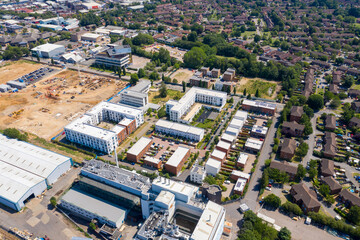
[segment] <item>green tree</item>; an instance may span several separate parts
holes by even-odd
[[[291,240],[291,232],[285,227],[281,228],[281,229],[278,234],[278,239],[281,240]]]
[[[196,42],[198,37],[197,33],[194,31],[193,31],[188,35],[187,40],[189,41]]]
[[[3,131],[3,135],[4,135],[10,138],[17,139],[21,141],[28,141],[28,136],[25,132],[25,134],[21,134],[20,131],[14,128],[8,128]]]
[[[124,77],[126,74],[126,70],[125,66],[122,67],[123,73]]]
[[[259,98],[260,96],[259,89],[256,89],[255,97]]]
[[[310,107],[314,110],[316,111],[317,110],[322,109],[324,105],[324,101],[322,96],[318,94],[314,94],[312,95],[308,98],[308,102],[307,102],[309,106]]]
[[[132,73],[134,74],[131,74],[130,83],[132,85],[136,85],[139,80],[139,78],[137,74],[136,73]]]
[[[309,147],[307,143],[306,142],[302,142],[299,146],[297,150],[296,154],[301,157],[305,157],[307,154]]]
[[[185,81],[182,81],[182,84],[183,92],[187,91],[186,90],[186,85]]]
[[[89,224],[89,227],[94,231],[95,231],[97,227],[96,227],[95,223],[91,221]]]
[[[254,40],[256,43],[260,41],[261,39],[261,35],[260,37],[257,33],[254,38]]]
[[[319,193],[323,196],[325,197],[329,195],[330,194],[330,190],[329,186],[325,184],[321,184],[319,189]]]
[[[349,211],[348,216],[347,214],[347,219],[351,222],[358,225],[360,224],[360,207],[356,206],[352,206]]]
[[[271,194],[269,195],[264,198],[264,202],[265,204],[274,208],[279,208],[281,205],[281,199],[279,197],[274,194]]]
[[[165,84],[163,82],[159,90],[159,95],[162,99],[163,98],[167,97],[167,89]]]
[[[202,66],[203,63],[206,58],[206,54],[202,48],[197,47],[193,47],[191,50],[186,53],[185,53],[184,57],[183,61],[184,60],[185,67],[196,69]]]
[[[139,78],[142,78],[146,76],[145,71],[143,68],[139,68],[138,73],[137,74]]]
[[[302,164],[298,164],[297,172],[296,177],[297,179],[301,180],[305,177],[306,173],[306,169],[304,168]]]
[[[148,34],[139,33],[137,36],[132,39],[132,42],[133,44],[138,46],[143,45],[149,45],[154,43],[154,40],[152,36]]]
[[[154,71],[149,75],[149,79],[154,80],[159,80],[160,79],[159,74],[155,71]]]
[[[341,104],[341,102],[339,98],[339,97],[334,98],[330,103],[330,107],[333,109],[337,109]]]
[[[243,93],[244,96],[246,96],[246,92],[247,94],[246,88],[244,88]]]
[[[311,179],[315,178],[318,174],[318,173],[317,169],[313,168],[311,168],[308,172],[309,176]]]
[[[51,197],[50,200],[50,204],[54,207],[58,206],[57,205],[57,199],[55,197]]]
[[[158,112],[158,118],[162,118],[166,116],[166,114],[165,107],[162,107]]]

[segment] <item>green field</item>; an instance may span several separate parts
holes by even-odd
[[[355,89],[360,90],[360,84],[354,84],[351,88],[351,89]]]
[[[237,87],[237,93],[242,94],[245,88],[246,90],[246,94],[250,94],[253,95],[255,94],[257,89],[259,90],[260,96],[260,97],[265,98],[275,98],[276,96],[275,92],[277,85],[276,83],[257,78],[255,79],[250,79],[244,84],[240,85],[240,87]],[[271,87],[271,92],[270,90]]]
[[[179,100],[184,94],[184,93],[179,91],[168,89],[167,92],[167,97],[163,98],[160,97],[158,92],[149,92],[149,102],[156,104],[159,104],[161,102],[166,102],[171,99]]]

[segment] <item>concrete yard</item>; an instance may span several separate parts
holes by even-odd
[[[90,74],[81,73],[80,78],[77,71],[63,70],[58,73],[41,80],[34,85],[30,85],[16,93],[0,93],[0,128],[8,128],[15,127],[21,130],[31,133],[48,140],[53,137],[63,129],[63,127],[101,101],[106,100],[125,87],[127,83],[122,81]],[[37,67],[42,65],[33,65]]]

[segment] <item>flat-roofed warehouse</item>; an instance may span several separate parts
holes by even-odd
[[[137,162],[143,157],[146,152],[150,147],[152,143],[152,138],[142,137],[128,150],[127,155],[127,159],[128,161]]]
[[[63,174],[70,169],[72,162],[71,158],[46,150],[31,144],[13,139],[10,139],[5,136],[0,134],[0,202],[13,209],[19,211],[24,207],[24,203],[28,199],[39,195],[48,187],[46,186],[52,184]]]
[[[190,154],[190,149],[188,148],[179,146],[170,158],[166,163],[165,165],[165,169],[176,176],[180,173],[183,166],[186,160],[189,158]]]

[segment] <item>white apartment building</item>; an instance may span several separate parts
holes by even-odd
[[[120,103],[121,103],[137,107],[142,107],[148,104],[148,92],[151,85],[151,82],[147,80],[142,80],[144,81],[141,81],[136,85],[135,86],[125,90],[120,93],[120,98],[121,96]]]
[[[206,173],[204,167],[196,164],[192,167],[190,174],[190,181],[191,181],[198,184],[202,184],[203,181],[206,176]]]
[[[184,138],[189,140],[199,142],[204,136],[204,129],[199,128],[190,126],[184,124],[176,123],[165,120],[159,120],[155,125],[155,131],[159,132],[159,133],[171,135],[171,136]]]
[[[106,120],[108,121],[119,122],[125,118],[132,119],[136,119],[136,127],[139,127],[144,121],[143,115],[142,111],[136,108],[124,105],[106,102],[101,102],[84,115],[67,125],[64,129],[67,140],[92,148],[108,154],[114,151],[118,144],[118,131],[116,126],[111,130],[101,128],[96,126],[101,122]]]
[[[212,107],[209,105],[212,105],[220,111],[226,103],[227,95],[226,93],[212,90],[201,88],[196,87],[192,87],[179,101],[171,100],[167,102],[166,107],[166,111],[172,121],[181,122],[181,117],[185,114],[190,111],[192,105],[196,102],[207,104],[209,104],[205,107]]]

